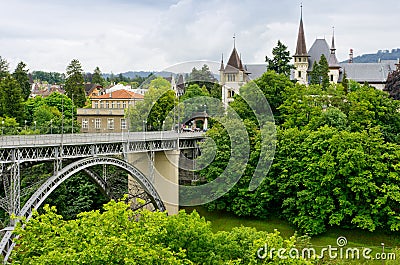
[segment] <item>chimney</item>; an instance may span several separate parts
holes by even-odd
[[[353,49],[350,49],[349,58],[349,63],[353,63]]]
[[[109,97],[110,98],[112,98],[112,92],[110,90]]]

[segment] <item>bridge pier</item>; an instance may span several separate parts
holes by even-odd
[[[157,151],[159,152],[150,151],[146,153],[134,153],[128,154],[128,158],[127,162],[139,169],[144,175],[148,177],[158,192],[169,214],[177,214],[179,210],[179,167],[178,169],[180,150],[170,150],[168,151]]]

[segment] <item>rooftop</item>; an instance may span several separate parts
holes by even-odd
[[[92,100],[101,99],[143,99],[144,97],[144,96],[130,91],[124,90],[126,89],[120,89],[122,90],[118,90],[111,92],[98,96],[94,96],[93,95]]]

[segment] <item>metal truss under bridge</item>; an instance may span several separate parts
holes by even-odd
[[[128,153],[152,153],[160,151],[191,149],[197,148],[197,143],[203,139],[203,133],[179,133],[171,131],[163,131],[159,132],[137,132],[115,133],[38,135],[16,136],[0,136],[0,177],[3,183],[5,196],[0,199],[0,207],[11,215],[24,217],[29,221],[33,209],[38,209],[50,194],[64,181],[79,171],[85,171],[105,195],[113,199],[112,192],[104,176],[100,176],[89,168],[96,165],[112,165],[125,170],[138,184],[129,190],[130,198],[140,198],[146,202],[140,205],[134,205],[133,209],[137,209],[149,205],[158,210],[164,211],[165,207],[158,193],[149,179],[137,169],[126,161]],[[31,162],[44,162],[53,160],[54,166],[54,174],[41,185],[28,200],[21,209],[20,205],[21,192],[20,185],[21,178],[20,169],[22,163]],[[13,240],[14,236],[13,232],[17,221],[11,220],[9,226],[2,230],[4,234],[0,244],[0,251],[6,263],[15,244]],[[75,161],[63,167],[63,160]]]

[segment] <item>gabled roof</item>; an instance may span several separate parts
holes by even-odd
[[[396,60],[384,60],[377,63],[341,63],[340,65],[344,70],[346,74],[347,78],[358,82],[381,83],[386,82],[387,77],[390,72],[396,69],[395,66]]]
[[[85,89],[86,95],[88,95],[96,88],[100,89],[103,87],[100,85],[96,84],[86,83],[85,85]]]
[[[143,95],[138,94],[130,91],[124,90],[126,89],[120,89],[122,90],[117,90],[113,92],[108,93],[98,96],[94,96],[93,95],[92,100],[101,99],[142,99],[144,98]]]

